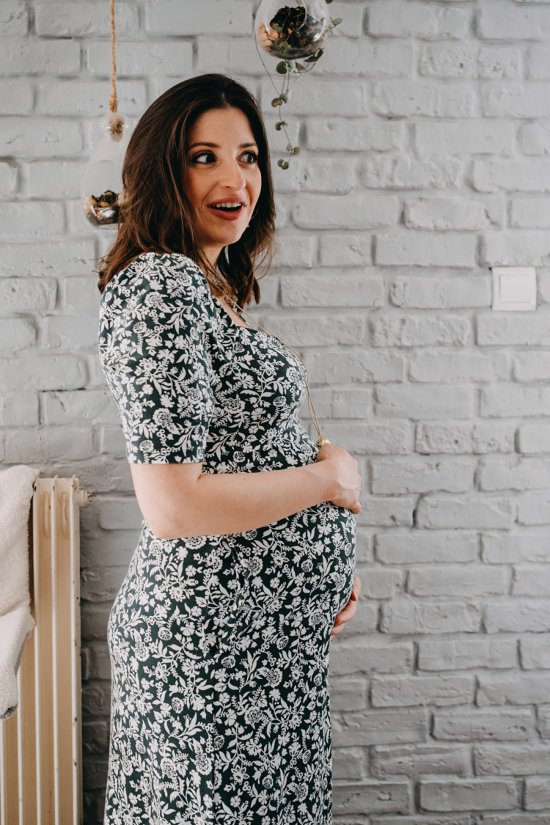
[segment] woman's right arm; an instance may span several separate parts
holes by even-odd
[[[201,474],[202,463],[164,464],[130,464],[135,491],[142,516],[154,535],[161,539],[172,539],[197,535],[217,535],[243,532],[261,527],[324,501],[332,501],[357,513],[361,509],[358,500],[361,481],[355,460],[342,448],[327,444],[318,454],[318,460],[313,464],[272,471],[212,474]]]

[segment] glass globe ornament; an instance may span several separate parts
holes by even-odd
[[[118,223],[119,209],[122,199],[122,167],[130,133],[129,122],[125,116],[117,112],[111,112],[100,120],[99,125],[101,136],[85,168],[81,183],[81,200],[84,213],[93,226],[103,226]]]
[[[257,43],[269,54],[280,59],[291,60],[306,58],[319,50],[323,45],[331,27],[331,19],[327,10],[327,0],[288,0],[284,3],[279,0],[262,0],[255,16],[255,32]]]

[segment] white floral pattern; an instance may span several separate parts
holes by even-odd
[[[104,825],[329,825],[332,821],[332,753],[328,673],[330,634],[335,617],[350,597],[355,570],[356,519],[350,510],[325,502],[263,527],[240,533],[159,540],[143,520],[139,541],[110,613],[107,631],[112,673],[110,746]],[[117,403],[129,461],[139,463],[203,462],[203,473],[260,472],[314,463],[317,449],[297,417],[306,390],[303,367],[294,354],[269,334],[236,324],[211,294],[205,274],[185,255],[144,253],[108,282],[100,305],[99,354],[106,381]]]

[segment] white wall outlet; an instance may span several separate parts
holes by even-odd
[[[492,309],[498,311],[535,311],[537,304],[537,288],[536,269],[532,267],[493,267],[493,298]]]

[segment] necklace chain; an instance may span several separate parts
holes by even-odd
[[[323,434],[320,428],[318,420],[313,403],[307,373],[307,369],[304,362],[299,353],[272,333],[268,333],[262,325],[258,323],[256,319],[252,318],[249,313],[245,310],[233,299],[228,297],[227,292],[222,296],[234,310],[242,315],[248,316],[253,322],[257,324],[258,328],[265,333],[274,337],[286,348],[296,356],[303,366],[307,392],[309,408],[313,422],[318,434],[318,438],[315,445],[320,448],[327,443],[332,443]]]

